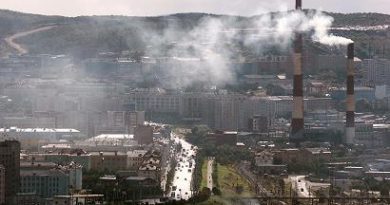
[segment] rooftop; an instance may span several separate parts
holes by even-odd
[[[331,152],[329,149],[325,148],[306,148],[306,150],[307,150],[313,154],[330,154]]]
[[[83,143],[87,143],[87,145],[93,145],[93,146],[98,145],[109,145],[113,146],[124,145],[136,145],[136,143],[134,139],[134,135],[126,134],[102,134],[88,139]]]
[[[46,144],[48,145],[43,145],[41,148],[45,149],[50,148],[56,148],[65,149],[69,149],[72,147],[68,144]]]
[[[99,178],[100,180],[111,181],[115,181],[116,180],[116,176],[114,175],[105,175]]]
[[[145,150],[135,150],[131,151],[128,151],[127,154],[128,157],[138,157],[143,156],[148,152]]]
[[[134,135],[126,134],[103,134],[99,135],[89,139],[87,140],[91,140],[108,139],[133,139],[134,137]]]
[[[69,128],[59,128],[61,129],[53,128],[23,128],[11,127],[9,128],[0,128],[0,132],[30,132],[37,133],[35,132],[52,133],[80,133],[80,131],[75,129]]]
[[[135,176],[130,176],[132,177],[127,177],[126,180],[133,181],[142,181],[147,179],[147,177]]]
[[[89,198],[104,197],[104,194],[75,194],[71,195],[55,195],[54,198]]]

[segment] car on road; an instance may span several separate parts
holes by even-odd
[[[305,189],[301,188],[301,192],[304,192],[304,190]]]

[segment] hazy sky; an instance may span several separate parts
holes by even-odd
[[[0,8],[20,11],[32,13],[72,16],[85,15],[135,15],[139,16],[152,15],[156,15],[185,12],[203,12],[223,14],[252,15],[268,11],[284,10],[293,8],[295,0],[0,0]],[[390,0],[303,0],[304,8],[314,8],[329,11],[349,13],[352,12],[377,12],[390,14]]]

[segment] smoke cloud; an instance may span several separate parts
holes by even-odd
[[[329,31],[333,22],[333,18],[321,12],[286,11],[286,12],[272,13],[251,18],[249,25],[237,27],[238,18],[220,18],[211,16],[203,17],[195,27],[188,31],[180,30],[177,24],[178,20],[173,17],[168,21],[168,25],[162,34],[148,37],[147,41],[150,45],[152,55],[159,56],[170,57],[168,61],[176,61],[173,64],[165,63],[162,69],[164,70],[163,75],[159,77],[167,80],[162,82],[165,87],[174,88],[186,87],[195,83],[202,83],[211,82],[212,85],[223,85],[234,82],[235,78],[235,67],[232,63],[246,58],[238,48],[240,43],[249,48],[256,51],[256,55],[261,55],[267,52],[267,48],[272,47],[276,47],[282,50],[288,50],[291,46],[292,40],[297,32],[304,33],[314,41],[331,46],[336,46],[345,45],[353,41],[343,37],[331,35]]]
[[[307,27],[314,30],[314,34],[312,36],[313,41],[316,41],[322,44],[334,46],[341,45],[346,45],[353,42],[352,40],[344,37],[339,36],[335,36],[331,34],[329,34],[329,29],[330,29],[333,22],[333,18],[329,16],[327,16],[321,13],[317,13],[312,16],[309,16],[308,21],[303,24],[305,29],[305,27]]]

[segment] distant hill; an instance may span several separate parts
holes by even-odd
[[[49,16],[33,14],[30,14],[18,12],[7,10],[0,10],[0,36],[3,37],[14,33],[32,28],[39,27],[44,25],[53,24],[60,24],[65,22],[68,18],[60,16]]]
[[[171,39],[165,39],[170,42],[175,42],[175,38],[179,38],[186,35],[190,31],[206,17],[209,16],[221,19],[222,22],[237,25],[237,28],[244,28],[250,26],[253,19],[260,18],[261,16],[244,17],[236,16],[207,14],[203,13],[195,13],[175,14],[163,16],[151,17],[105,16],[84,16],[76,17],[48,16],[22,13],[6,10],[0,10],[0,39],[18,32],[50,25],[55,25],[57,26],[49,30],[37,33],[18,39],[17,42],[27,46],[31,53],[71,54],[80,58],[92,57],[100,52],[116,52],[125,50],[136,51],[144,51],[148,45],[144,42],[153,43],[155,37],[151,34],[162,34],[166,32],[166,28],[174,26],[177,32],[173,33]],[[390,15],[374,13],[356,13],[352,14],[330,13],[326,13],[335,19],[334,26],[338,27],[355,26],[363,26],[390,25]],[[367,48],[367,39],[382,39],[381,42],[387,42],[389,35],[389,29],[382,31],[335,31],[336,34],[349,37],[359,42],[359,55],[366,57],[371,55]],[[4,40],[0,44],[0,54],[9,53],[12,49],[6,46]],[[380,51],[384,57],[390,57],[386,47]],[[376,48],[373,42],[371,48]],[[379,49],[372,49],[376,52]]]
[[[334,19],[334,26],[357,26],[355,25],[364,26],[370,26],[381,25],[390,24],[390,15],[377,13],[356,13],[346,14],[340,13],[324,12],[328,15],[332,16]]]

